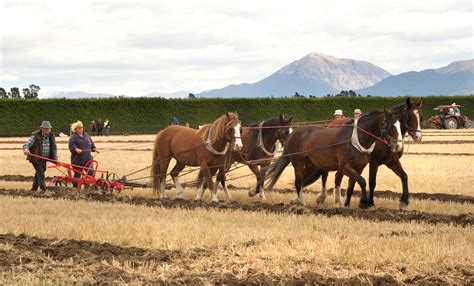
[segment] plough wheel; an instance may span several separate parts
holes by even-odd
[[[67,182],[65,180],[61,179],[56,179],[54,183],[55,186],[60,187],[67,187]]]
[[[103,194],[111,193],[112,191],[109,181],[105,179],[99,178],[94,185],[97,191],[99,191]]]

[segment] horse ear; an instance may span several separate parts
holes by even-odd
[[[409,108],[411,104],[410,98],[408,97],[407,96],[406,102],[406,106]]]
[[[226,116],[229,120],[230,117],[229,112],[226,112]]]
[[[387,110],[384,106],[384,118],[387,118],[390,113],[391,112],[387,111]]]
[[[421,97],[418,101],[417,100],[415,104],[420,108],[422,105],[423,100]]]
[[[289,123],[291,123],[293,119],[293,117],[289,117],[288,120]]]
[[[281,113],[279,116],[279,120],[282,121],[284,120],[284,117]]]

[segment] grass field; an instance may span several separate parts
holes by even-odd
[[[199,281],[205,283],[219,281],[216,277],[232,276],[242,281],[247,277],[264,277],[278,280],[284,277],[303,277],[308,272],[336,278],[360,277],[361,273],[378,276],[389,275],[399,282],[418,277],[423,281],[438,281],[457,284],[470,284],[474,276],[474,229],[470,226],[463,227],[445,224],[434,225],[422,222],[400,223],[363,220],[352,218],[234,211],[170,209],[122,204],[0,196],[0,233],[24,234],[57,241],[64,239],[85,240],[122,246],[133,246],[151,250],[182,251],[182,257],[163,262],[149,263],[139,266],[126,262],[103,260],[92,272],[108,267],[118,273],[111,281],[119,282],[131,272],[135,278],[127,281],[177,281],[176,273],[206,277],[209,272],[218,275]],[[407,146],[409,152],[436,153],[454,153],[450,155],[426,155],[406,154],[400,159],[409,177],[410,193],[441,193],[474,196],[474,157],[455,153],[474,154],[474,143],[459,144],[459,140],[474,141],[474,133],[468,129],[455,132],[430,131],[423,141],[451,141],[451,144],[427,143]],[[120,151],[131,148],[145,149],[153,146],[148,142],[133,143],[127,141],[153,141],[153,135],[94,138],[100,152],[95,159],[100,160],[100,168],[114,171],[122,176],[151,164],[151,150]],[[72,278],[69,268],[74,269],[74,260],[42,259],[40,263],[24,261],[0,265],[0,280],[12,283],[77,282],[94,281],[94,277]],[[0,175],[33,175],[32,168],[19,150],[4,150],[21,146],[24,138],[0,138]],[[408,209],[436,214],[463,215],[472,216],[474,212],[473,204],[411,199]],[[401,193],[401,181],[387,167],[380,167],[376,190],[389,190]],[[231,180],[251,173],[245,166],[227,175],[230,184],[249,189],[256,183],[253,176]],[[291,193],[267,193],[269,204],[288,203],[296,195]],[[293,188],[293,169],[289,166],[275,188]],[[148,187],[123,191],[119,196],[152,197],[152,191]],[[231,191],[234,201],[250,205],[258,199],[247,197],[247,190]],[[29,189],[31,182],[0,181],[0,189]],[[398,199],[376,198],[376,208],[398,209]],[[318,182],[305,190],[308,206],[315,206],[315,198],[321,187]],[[69,155],[65,138],[58,138],[60,160],[68,161]],[[15,244],[0,243],[0,263],[4,252],[16,251]],[[194,188],[186,188],[185,199],[191,200],[195,194]],[[335,208],[332,197],[328,197],[323,208]],[[182,182],[194,180],[196,173],[183,176]],[[129,178],[148,177],[146,170]],[[175,198],[175,188],[167,191],[168,197]],[[331,187],[335,174],[331,174],[327,184]],[[48,169],[47,176],[53,176],[57,171]],[[358,200],[356,196],[351,207],[356,209]],[[372,282],[362,277],[359,282],[364,284]],[[56,271],[48,271],[53,265],[57,266]],[[209,203],[209,192],[203,199]],[[144,178],[136,181],[146,183],[148,179]],[[223,201],[223,193],[219,190],[219,198]],[[196,255],[197,248],[205,254]],[[368,178],[368,169],[362,175]],[[347,186],[347,180],[343,180],[343,187]]]

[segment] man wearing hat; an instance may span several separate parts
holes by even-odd
[[[336,111],[335,109],[334,118],[335,119],[343,119],[344,117],[342,110],[338,109]]]
[[[355,122],[359,120],[361,116],[361,110],[359,109],[355,109],[353,113],[354,120]]]
[[[31,191],[36,191],[39,187],[43,192],[46,191],[45,177],[46,165],[46,160],[37,157],[31,156],[31,154],[43,157],[54,160],[57,160],[57,149],[55,141],[55,137],[51,130],[52,127],[49,121],[43,121],[41,125],[39,130],[33,132],[27,141],[23,146],[23,150],[28,159],[32,164],[35,170],[35,176]]]

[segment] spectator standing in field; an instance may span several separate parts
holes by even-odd
[[[27,154],[27,160],[29,160],[33,166],[35,170],[35,175],[31,191],[37,191],[38,186],[42,192],[46,192],[45,175],[47,161],[43,159],[32,156],[31,155],[39,156],[54,160],[57,160],[57,149],[55,141],[55,136],[51,131],[52,127],[49,121],[43,121],[41,125],[39,130],[33,132],[27,141],[23,146],[23,151],[26,156]]]
[[[111,125],[109,120],[107,119],[105,119],[104,122],[104,136],[109,136],[110,134],[110,127]]]
[[[180,125],[180,123],[178,119],[175,117],[177,116],[175,116],[172,121],[172,125]]]
[[[96,128],[97,136],[102,136],[104,124],[102,120],[102,119],[98,118],[100,119],[97,119],[96,124]]]
[[[83,123],[81,121],[77,121],[71,125],[72,134],[69,140],[69,148],[71,155],[71,164],[76,165],[80,167],[74,167],[78,172],[73,173],[75,178],[80,178],[83,170],[81,167],[84,167],[88,161],[93,159],[91,152],[96,152],[96,147],[88,133],[87,135],[84,131]],[[91,169],[86,171],[88,174],[92,174],[93,170]],[[72,186],[76,187],[77,185],[74,181]]]
[[[354,121],[355,122],[356,122],[360,119],[361,115],[361,110],[359,109],[355,109],[353,113]]]
[[[91,120],[89,124],[89,130],[88,128],[89,133],[91,136],[94,135],[95,131],[96,133],[96,124],[94,120]]]

